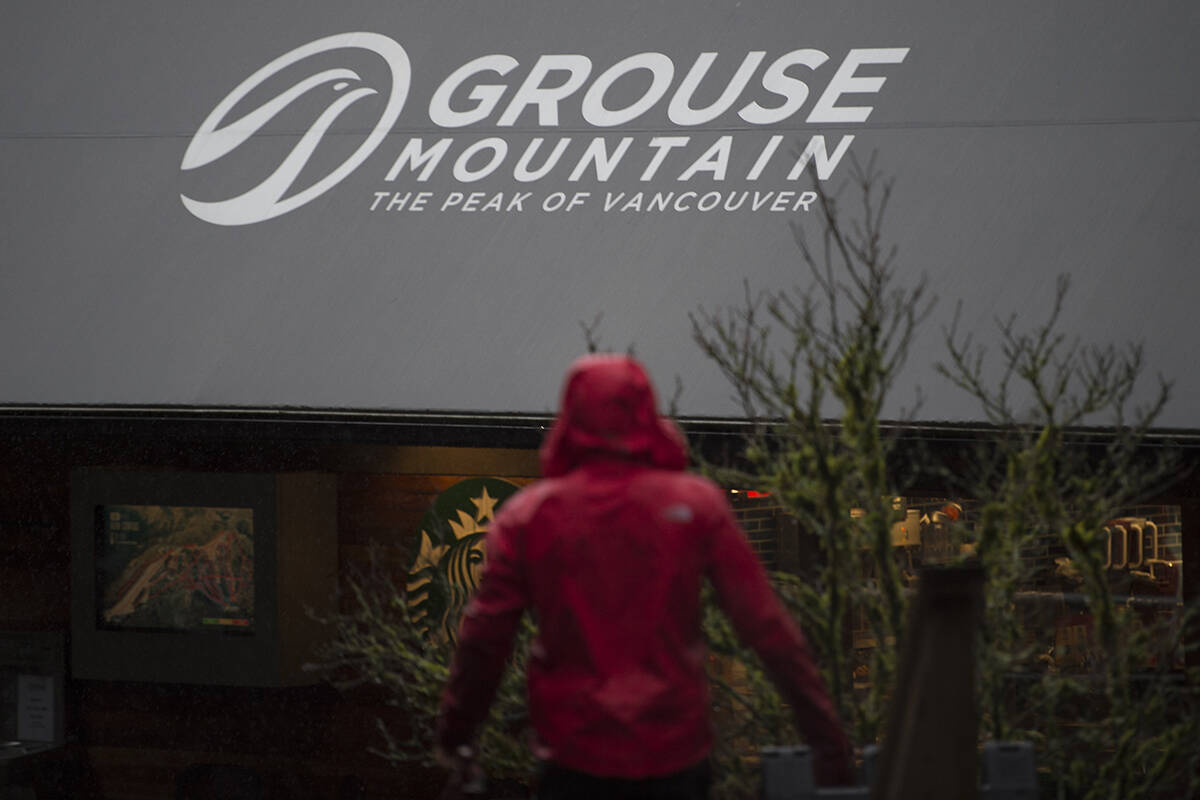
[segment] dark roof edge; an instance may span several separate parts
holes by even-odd
[[[79,423],[94,422],[119,423],[157,422],[189,425],[206,422],[253,426],[257,424],[292,426],[340,426],[384,429],[426,426],[434,428],[544,431],[553,420],[553,413],[456,411],[431,409],[419,410],[322,408],[299,406],[254,407],[250,406],[128,405],[100,405],[0,404],[0,424],[51,422]],[[990,438],[1001,430],[998,426],[981,422],[921,421],[890,420],[883,423],[885,430],[901,437],[946,440],[976,440]],[[746,434],[760,423],[742,418],[707,416],[679,416],[676,421],[689,433],[721,436]],[[1156,428],[1148,432],[1148,442],[1200,448],[1200,429]],[[1074,437],[1103,439],[1112,433],[1112,427],[1095,426],[1070,429]],[[836,426],[837,420],[828,420],[827,425]]]

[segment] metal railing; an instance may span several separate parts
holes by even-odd
[[[856,785],[845,787],[817,787],[813,776],[813,759],[811,749],[803,746],[762,748],[760,752],[763,783],[763,800],[871,800],[876,774],[878,747],[872,745],[863,749]],[[1036,800],[1038,793],[1033,748],[1029,742],[988,742],[983,745],[980,755],[980,781],[978,797],[982,800]]]

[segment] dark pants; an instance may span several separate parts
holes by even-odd
[[[710,782],[710,765],[706,760],[692,767],[666,776],[637,779],[631,779],[596,776],[548,763],[542,765],[539,771],[536,800],[704,800],[708,797]]]

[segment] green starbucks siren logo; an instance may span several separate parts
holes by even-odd
[[[496,478],[473,478],[459,482],[439,494],[430,510],[422,517],[419,549],[409,571],[407,601],[415,622],[427,633],[435,637],[454,641],[463,607],[477,586],[485,558],[484,535],[500,504],[519,489],[516,485]]]

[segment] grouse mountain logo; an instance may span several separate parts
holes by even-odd
[[[390,38],[381,34],[360,32],[335,35],[313,41],[276,58],[243,81],[218,104],[200,126],[184,154],[181,170],[189,171],[211,164],[239,147],[295,101],[323,87],[331,86],[335,97],[302,136],[276,170],[262,182],[239,195],[221,201],[201,201],[181,194],[182,203],[194,216],[216,225],[245,225],[273,218],[299,207],[332,188],[370,156],[391,129],[404,106],[411,80],[411,66],[404,48]],[[325,69],[299,81],[269,101],[231,121],[230,112],[254,90],[283,69],[316,55],[345,48],[364,49],[382,58],[390,68],[391,86],[382,90],[362,85],[358,73],[348,68]],[[330,173],[286,197],[323,137],[346,110],[363,99],[381,93],[387,98],[382,114],[359,147]]]
[[[485,559],[484,539],[488,526],[501,503],[517,491],[517,485],[495,478],[475,478],[459,482],[439,494],[432,507],[422,518],[419,549],[410,567],[406,590],[407,602],[414,621],[426,635],[441,641],[454,641],[463,609],[478,585]]]
[[[583,53],[548,52],[520,59],[502,52],[478,56],[446,72],[424,69],[417,96],[436,84],[421,117],[390,145],[391,163],[369,200],[369,212],[385,215],[426,211],[522,213],[527,208],[553,213],[591,207],[613,213],[807,212],[817,193],[797,190],[800,180],[830,178],[856,138],[846,127],[866,122],[875,107],[865,104],[888,80],[878,72],[906,60],[908,47],[847,48],[838,60],[819,48],[801,47],[788,51],[694,52],[679,58],[652,50],[598,63]],[[254,72],[219,101],[188,143],[180,169],[210,183],[179,195],[190,214],[217,226],[243,226],[275,218],[307,204],[349,177],[392,133],[413,87],[414,68],[404,47],[379,33],[353,32],[324,37],[290,50]],[[557,189],[535,198],[534,184],[545,180]],[[787,147],[799,124],[818,126]],[[489,178],[491,191],[469,191],[466,187]],[[456,191],[423,191],[453,180]]]

